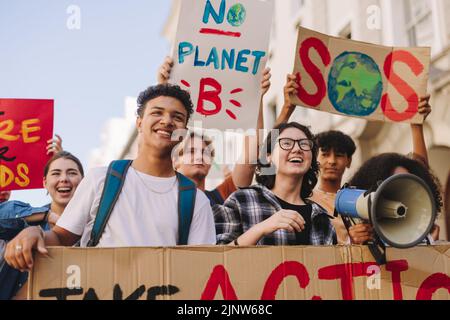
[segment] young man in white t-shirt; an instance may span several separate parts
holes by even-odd
[[[139,146],[138,155],[127,172],[124,185],[98,245],[100,247],[165,246],[173,246],[177,244],[178,232],[178,182],[172,165],[171,152],[178,142],[172,140],[172,134],[177,130],[185,129],[190,116],[194,109],[188,93],[177,86],[169,85],[158,85],[147,89],[138,97],[138,115],[136,123],[139,134]],[[72,246],[80,240],[81,246],[86,246],[89,240],[102,193],[107,171],[106,167],[92,170],[80,184],[74,196],[53,230],[44,234],[41,229],[32,227],[25,230],[8,244],[5,257],[9,265],[19,270],[31,270],[33,263],[32,250],[36,248],[40,253],[47,254],[46,246]],[[215,225],[209,201],[202,191],[198,190],[188,240],[188,245],[215,244]]]

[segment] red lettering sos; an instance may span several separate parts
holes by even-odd
[[[401,113],[395,110],[387,93],[383,95],[381,102],[381,107],[383,112],[388,119],[397,122],[408,120],[415,116],[418,111],[419,99],[418,95],[410,85],[392,70],[395,63],[401,63],[410,68],[414,75],[419,76],[424,71],[424,67],[418,59],[408,51],[400,50],[396,50],[387,56],[384,63],[384,74],[388,81],[400,94],[404,98],[408,105],[407,109]],[[323,75],[318,66],[314,64],[310,56],[311,50],[314,50],[320,57],[324,66],[328,67],[331,62],[330,52],[326,45],[319,39],[313,37],[305,40],[301,45],[298,53],[302,64],[305,70],[312,80],[317,88],[317,92],[313,93],[308,93],[302,84],[300,73],[297,74],[297,83],[299,87],[297,95],[300,100],[309,106],[316,107],[320,105],[325,97],[327,92],[327,86]]]

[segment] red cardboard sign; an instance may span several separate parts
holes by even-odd
[[[53,100],[4,99],[3,99],[0,99],[0,190],[4,191],[13,190],[36,189],[43,188],[43,173],[45,165],[50,158],[46,153],[47,141],[53,137],[53,126],[54,104]]]

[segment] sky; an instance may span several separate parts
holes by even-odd
[[[87,169],[90,153],[93,149],[100,146],[100,135],[102,128],[110,118],[124,116],[124,101],[127,96],[135,97],[145,88],[155,83],[157,71],[165,56],[169,54],[171,44],[161,36],[163,27],[170,11],[171,1],[143,0],[114,1],[100,0],[32,0],[0,0],[0,98],[55,99],[54,132],[62,136],[64,149],[78,156]],[[11,200],[19,200],[39,206],[50,202],[50,198],[46,196],[46,190],[14,191]],[[69,29],[66,24],[76,27],[74,11],[67,12],[73,6],[80,11],[80,29]]]

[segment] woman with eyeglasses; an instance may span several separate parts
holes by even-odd
[[[264,146],[264,164],[260,163],[257,168],[257,185],[239,190],[231,195],[225,202],[223,206],[217,206],[214,211],[218,244],[228,244],[237,246],[266,245],[331,245],[336,244],[336,234],[326,210],[315,203],[308,200],[317,182],[317,175],[319,171],[317,160],[318,149],[313,142],[313,135],[307,127],[297,123],[289,123],[276,126],[268,136]]]

